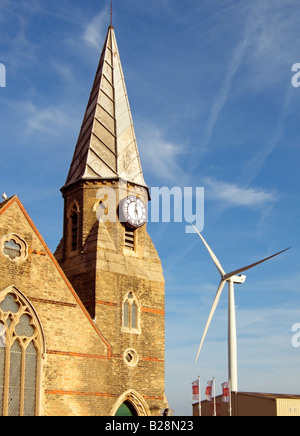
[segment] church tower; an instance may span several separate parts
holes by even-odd
[[[128,413],[157,415],[166,405],[164,394],[164,317],[164,279],[160,259],[147,231],[147,203],[150,199],[149,190],[144,180],[120,58],[113,27],[109,26],[105,41],[68,175],[65,184],[61,189],[64,200],[64,216],[63,237],[55,253],[56,258],[98,328],[111,346],[110,360],[98,373],[108,380],[113,392],[108,409],[110,414]]]

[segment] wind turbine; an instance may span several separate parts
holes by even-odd
[[[207,321],[197,355],[196,360],[197,361],[205,339],[209,327],[219,301],[226,282],[228,283],[228,375],[231,385],[231,392],[238,392],[237,373],[237,339],[236,324],[235,305],[234,284],[243,284],[246,279],[246,275],[237,275],[248,270],[288,250],[288,248],[262,260],[242,268],[238,269],[226,274],[219,261],[203,237],[193,224],[194,228],[200,237],[208,251],[221,276],[221,280]]]

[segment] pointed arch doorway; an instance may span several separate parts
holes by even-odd
[[[134,408],[130,402],[126,401],[125,400],[119,407],[115,415],[116,416],[138,416],[136,409]]]
[[[144,399],[141,395],[134,391],[130,390],[121,395],[115,404],[112,411],[111,416],[151,416],[150,410],[147,404]]]

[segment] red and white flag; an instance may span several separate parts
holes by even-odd
[[[193,401],[199,401],[200,397],[199,395],[200,395],[199,379],[195,381],[192,384],[192,395]]]
[[[214,380],[212,380],[207,382],[207,385],[205,393],[206,397],[206,400],[211,402],[212,400],[212,392],[213,388]]]
[[[230,399],[230,383],[228,382],[226,382],[221,385],[222,387],[222,402],[227,403],[229,403]]]

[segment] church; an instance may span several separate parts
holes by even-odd
[[[61,190],[64,201],[63,235],[55,253],[51,252],[17,196],[4,199],[0,206],[0,416],[159,416],[168,406],[165,394],[165,321],[164,278],[160,259],[147,230],[147,204],[150,199],[149,189],[144,179],[114,28],[109,26],[80,131],[65,183]]]

